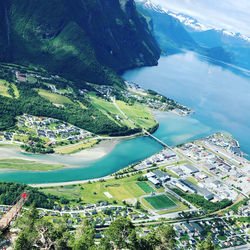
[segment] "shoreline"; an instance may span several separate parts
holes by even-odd
[[[23,160],[32,161],[36,163],[41,163],[54,165],[56,164],[64,166],[59,169],[78,168],[81,166],[77,166],[73,163],[76,163],[82,161],[82,166],[86,165],[94,161],[99,160],[109,154],[122,139],[111,139],[109,140],[102,141],[93,147],[89,148],[73,154],[54,154],[46,155],[26,153],[22,152],[19,148],[0,147],[0,151],[1,159],[18,159]],[[24,171],[17,168],[16,169],[12,168],[0,168],[0,172],[7,171]],[[39,170],[27,170],[33,172],[39,172]],[[68,160],[64,161],[64,159],[65,158]],[[46,170],[49,171],[54,171],[52,170]]]

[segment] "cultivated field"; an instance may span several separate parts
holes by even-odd
[[[55,104],[73,104],[73,103],[70,99],[65,96],[60,95],[58,94],[52,93],[48,91],[41,89],[38,90],[39,95]]]

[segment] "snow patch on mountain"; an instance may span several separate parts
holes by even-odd
[[[223,29],[219,29],[215,27],[209,26],[201,23],[196,19],[188,15],[170,10],[162,8],[161,6],[152,2],[152,0],[135,0],[138,2],[143,4],[146,8],[151,9],[157,12],[164,13],[165,13],[177,19],[185,26],[192,29],[193,31],[200,32],[209,30],[213,29],[218,32],[221,33],[226,36],[230,36],[250,43],[250,37],[243,35],[239,33],[233,32]]]

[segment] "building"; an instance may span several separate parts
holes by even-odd
[[[207,168],[207,169],[211,171],[211,170],[215,170],[216,168],[214,165],[206,163],[206,164],[203,165]]]
[[[175,185],[179,187],[186,192],[188,191],[192,193],[197,193],[197,189],[198,187],[192,183],[190,181],[181,179],[181,180],[178,181],[178,185]]]
[[[170,170],[175,173],[175,174],[179,176],[183,176],[184,174],[183,170],[179,168],[174,168]]]
[[[156,170],[152,172],[158,180],[162,183],[163,183],[171,179],[171,178],[168,174],[163,172],[159,170]]]
[[[217,180],[213,181],[210,185],[214,188],[216,188],[221,187],[222,183],[220,182],[222,181]]]
[[[167,174],[161,171],[157,170],[156,170],[152,172],[150,172],[145,175],[150,182],[155,185],[159,185],[169,180],[170,180],[170,176]]]
[[[174,157],[176,157],[176,153],[171,150],[167,150],[163,152],[164,155],[166,159],[176,158]]]
[[[184,222],[183,225],[184,229],[189,233],[194,233],[195,231],[193,227],[189,224],[186,222]]]
[[[212,200],[214,198],[214,194],[207,190],[208,189],[203,188],[199,188],[198,190],[198,194],[202,196],[207,200]]]
[[[185,164],[183,167],[184,171],[188,174],[194,174],[199,172],[199,170],[195,167],[194,166],[189,164]]]
[[[153,184],[156,185],[160,185],[160,183],[157,179],[153,177],[149,177],[148,180],[149,181]]]

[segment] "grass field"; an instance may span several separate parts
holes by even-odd
[[[63,165],[49,164],[40,163],[32,161],[30,161],[19,159],[0,159],[0,168],[12,169],[23,170],[42,171],[54,170],[63,167]]]
[[[64,147],[56,148],[55,151],[56,153],[63,154],[72,154],[91,147],[98,143],[98,140],[91,140],[93,141],[79,143],[74,145],[69,145]]]
[[[43,89],[39,89],[38,91],[39,95],[55,104],[73,104],[73,103],[70,99],[65,96],[60,95],[58,94],[52,93]]]
[[[13,97],[8,93],[9,88],[12,88],[13,89],[14,97],[17,98],[19,97],[19,92],[15,84],[14,83],[10,83],[4,80],[0,80],[0,95],[5,96],[11,98]]]
[[[176,204],[169,198],[165,195],[157,195],[153,196],[143,198],[153,207],[153,208],[157,210],[170,208],[176,206]]]
[[[122,204],[122,201],[126,199],[138,198],[146,193],[142,190],[137,184],[136,186],[138,175],[134,175],[126,178],[120,179],[113,179],[107,180],[103,182],[97,181],[99,182],[92,182],[91,184],[87,183],[85,184],[77,185],[78,188],[76,193],[75,188],[69,190],[68,186],[60,187],[52,187],[54,188],[49,187],[41,189],[43,192],[48,193],[54,194],[54,195],[71,197],[71,194],[74,194],[74,197],[77,194],[81,197],[84,202],[89,203],[95,203],[101,200],[108,200],[104,193],[105,192],[109,192],[112,196],[112,200],[117,200],[118,204]]]
[[[120,109],[126,114],[129,119],[126,119],[112,102],[108,102],[103,99],[95,97],[96,96],[91,96],[91,99],[94,106],[99,109],[104,113],[110,118],[119,124],[125,125],[131,128],[139,127],[147,129],[151,128],[156,125],[156,122],[152,114],[148,108],[142,104],[138,103],[136,103],[133,105],[129,105],[126,103],[122,101],[117,100],[116,102]],[[114,118],[114,115],[118,115],[121,119],[119,122]]]
[[[189,208],[186,206],[181,202],[174,196],[170,193],[167,192],[166,194],[177,206],[178,207],[174,207],[163,211],[158,212],[159,216],[160,215],[168,213],[178,212],[181,211],[186,210]]]
[[[9,83],[8,82],[4,80],[0,80],[0,95],[11,98],[10,94],[8,92],[8,87]]]
[[[108,102],[103,99],[95,97],[96,96],[91,96],[92,103],[95,107],[101,111],[111,119],[117,123],[117,124],[122,125],[120,124],[126,125],[133,128],[135,127],[135,125],[128,121],[124,119],[123,119],[119,121],[114,117],[117,115],[121,118],[124,118],[120,111],[118,110],[112,102]]]
[[[135,103],[135,104],[130,106],[124,102],[117,100],[116,102],[120,109],[137,125],[142,128],[148,129],[156,125],[157,124],[150,110],[144,105],[139,103]]]
[[[146,193],[156,192],[155,191],[155,190],[145,182],[137,182],[139,183],[135,183]]]

